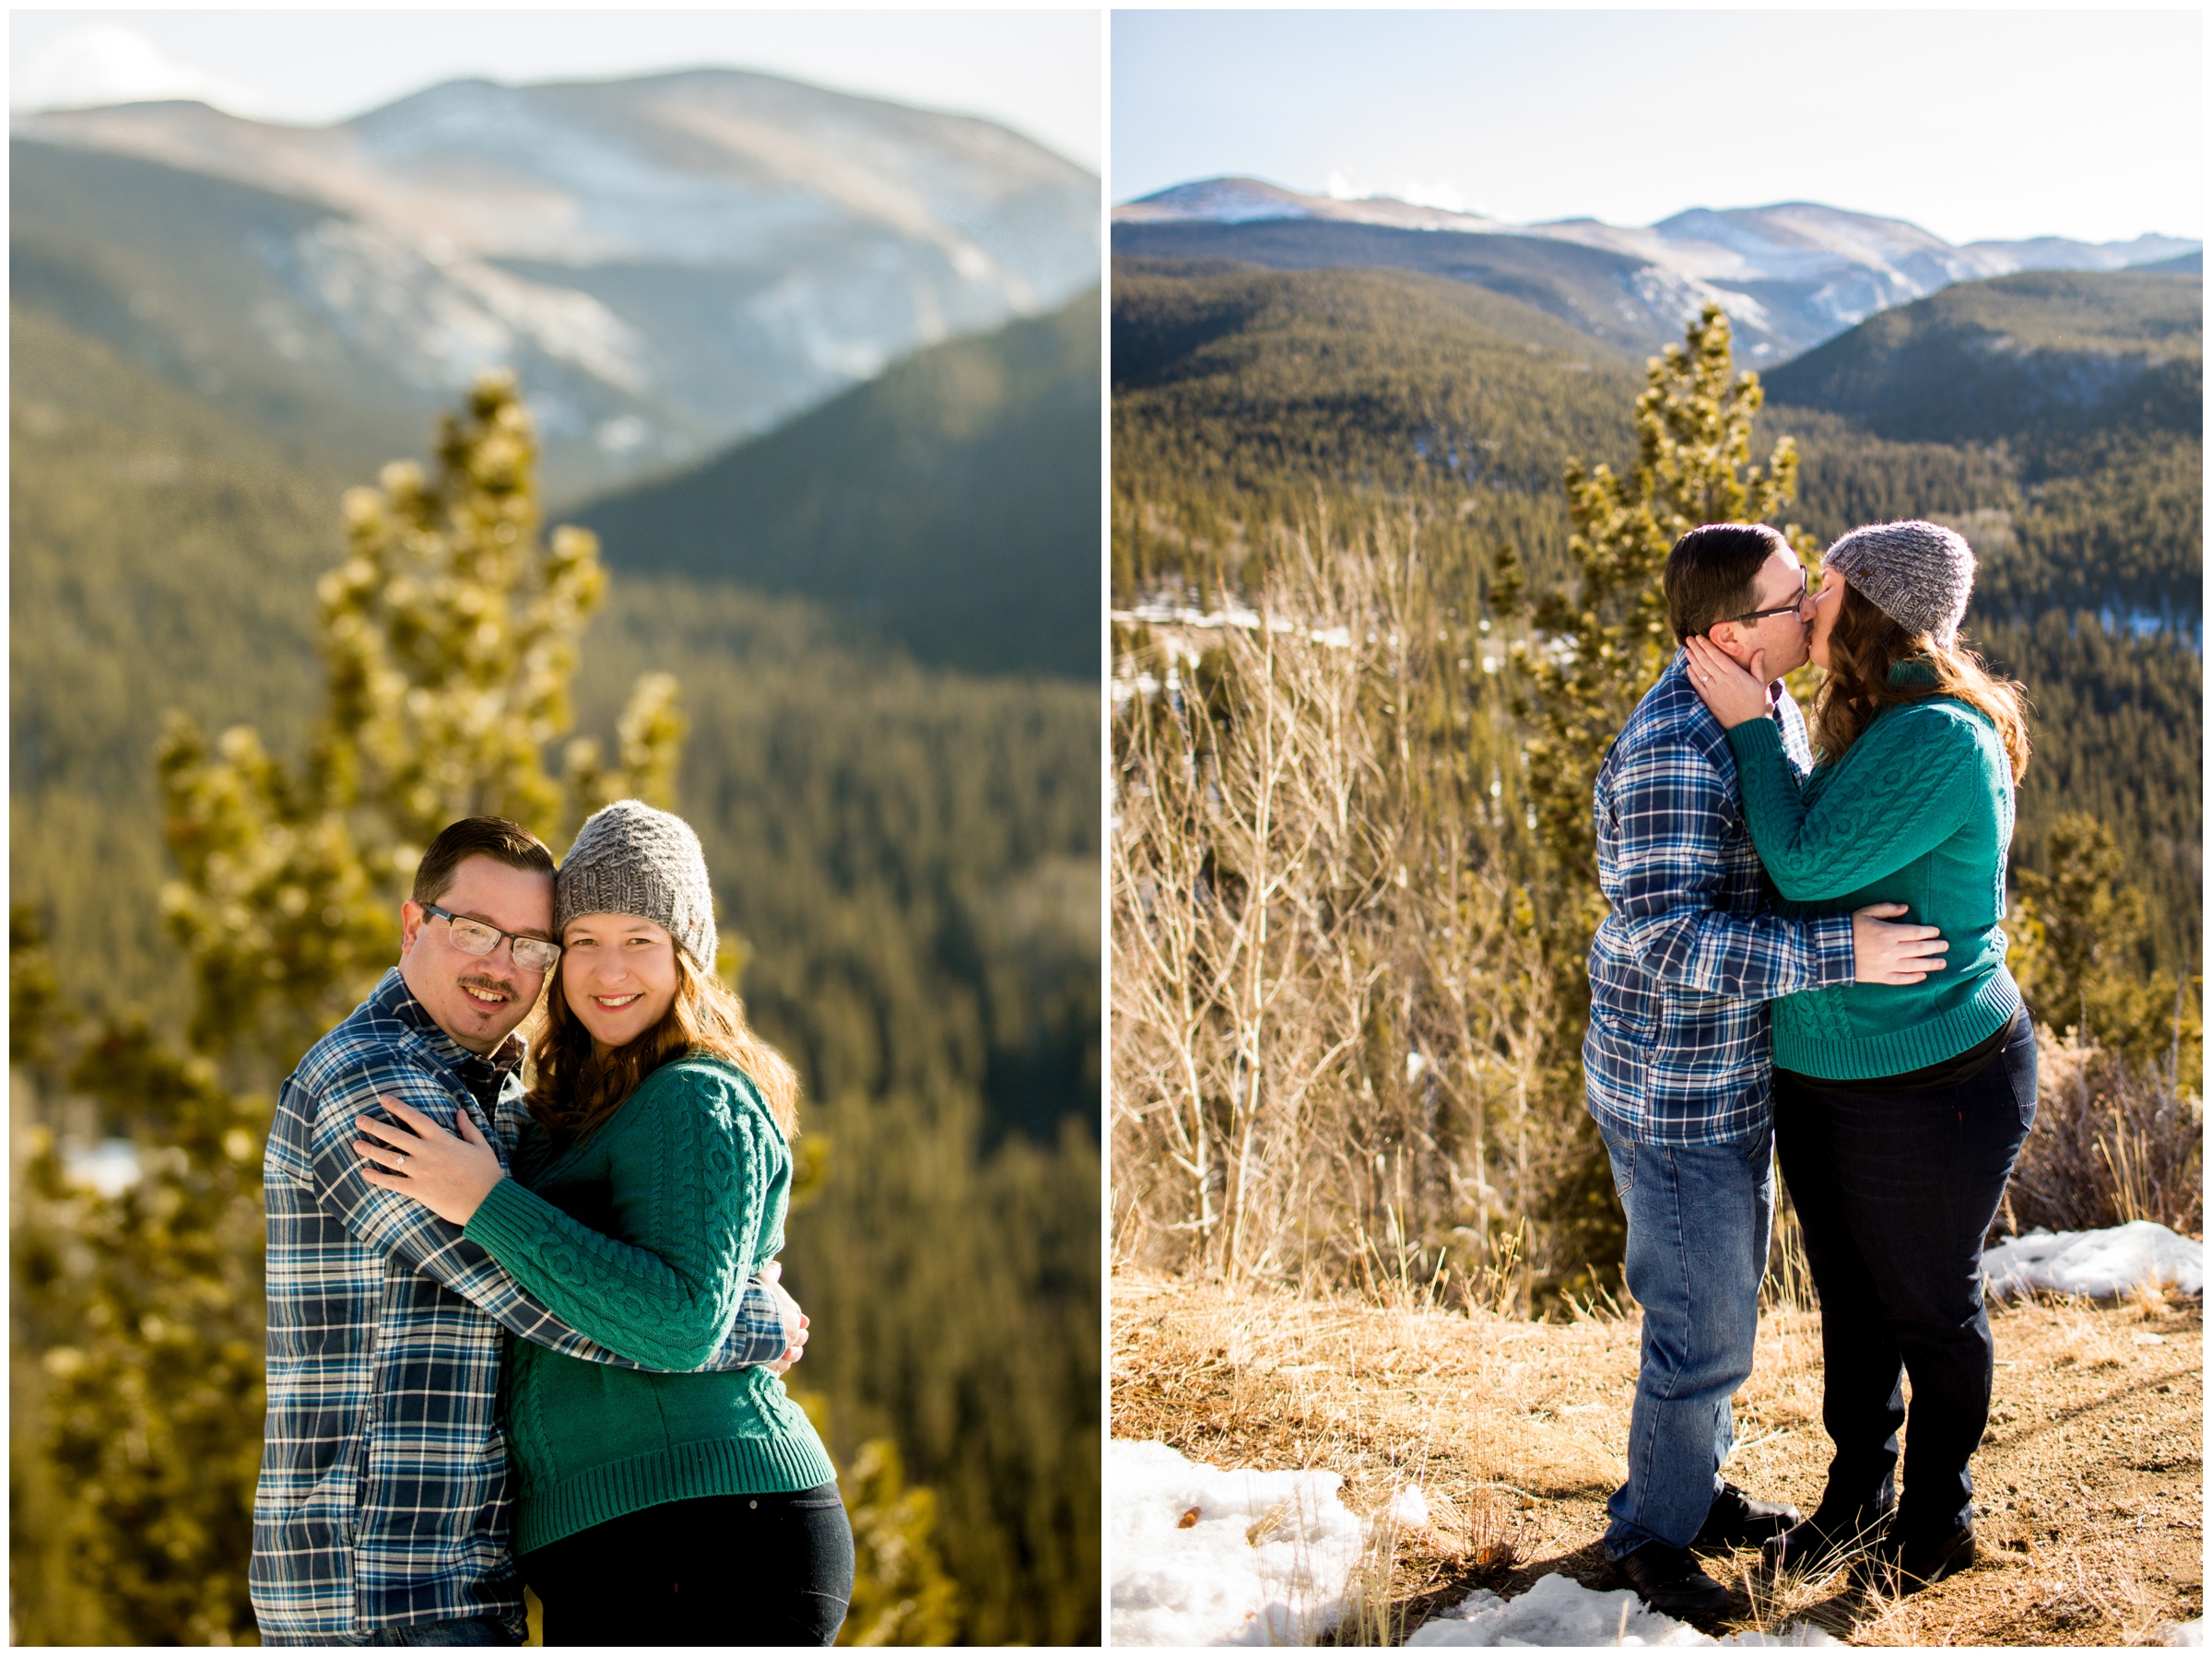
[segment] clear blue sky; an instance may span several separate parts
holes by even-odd
[[[1191,179],[1242,173],[1310,193],[1397,194],[1522,222],[1582,216],[1641,225],[1693,206],[1733,207],[1799,199],[1911,220],[1955,242],[2053,234],[2102,241],[2152,232],[2201,238],[2204,203],[2204,47],[2202,13],[2195,11],[1120,11],[1113,14],[1110,196],[1118,203]]]
[[[582,10],[535,6],[501,11],[175,11],[15,10],[8,15],[12,108],[194,96],[244,115],[306,124],[335,123],[437,82],[474,76],[507,82],[606,77],[700,66],[743,67],[781,74],[825,87],[999,121],[1095,171],[1101,166],[1103,33],[1099,11]]]

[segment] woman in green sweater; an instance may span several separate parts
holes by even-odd
[[[1786,758],[1755,661],[1749,674],[1700,639],[1689,641],[1691,683],[1729,734],[1749,833],[1786,913],[1844,913],[1876,902],[1904,902],[1912,921],[1937,926],[1949,945],[1947,968],[1907,985],[1843,984],[1771,1003],[1777,1155],[1799,1216],[1822,1315],[1825,1426],[1835,1446],[1821,1502],[1808,1520],[1765,1545],[1769,1571],[1817,1571],[1860,1544],[1888,1588],[1908,1592],[1964,1568],[1974,1559],[1970,1460],[1986,1427],[1994,1357],[1981,1290],[1981,1247],[2035,1110],[2034,1029],[2006,964],[2004,871],[2029,745],[2019,686],[1994,678],[1956,639],[1972,583],[1972,553],[1953,531],[1912,521],[1854,530],[1828,550],[1808,646],[1826,675],[1815,709],[1816,767],[1802,780]],[[1913,1385],[1902,1496],[1896,1495],[1903,1374]]]
[[[798,1083],[789,1064],[749,1029],[738,999],[716,976],[712,895],[698,839],[679,818],[626,800],[588,819],[557,875],[554,922],[562,948],[547,994],[529,1102],[534,1117],[507,1177],[481,1136],[453,1137],[420,1121],[400,1163],[390,1146],[363,1141],[355,1147],[375,1165],[406,1168],[365,1176],[431,1205],[558,1314],[624,1331],[609,1346],[666,1373],[609,1368],[510,1339],[502,1388],[507,1441],[517,1470],[515,1546],[522,1574],[544,1604],[547,1644],[830,1644],[851,1593],[853,1548],[833,1468],[812,1426],[769,1368],[696,1373],[729,1335],[749,1278],[782,1249]]]

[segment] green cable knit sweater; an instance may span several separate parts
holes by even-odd
[[[1747,826],[1763,864],[1791,915],[1836,914],[1877,902],[1904,902],[1909,922],[1936,925],[1949,946],[1945,968],[1914,985],[1847,984],[1788,995],[1771,1003],[1773,1060],[1777,1066],[1824,1079],[1866,1079],[1907,1073],[1957,1055],[1998,1031],[2021,1004],[2006,964],[2004,875],[2015,814],[2010,767],[2002,743],[1987,716],[1957,700],[1940,698],[1883,710],[1837,763],[1818,765],[1802,782],[1787,760],[1773,720],[1753,719],[1730,729]],[[1892,676],[1933,682],[1924,664],[1904,663]]]
[[[525,1133],[512,1168],[471,1216],[464,1231],[556,1313],[619,1328],[608,1345],[633,1360],[674,1370],[691,1369],[712,1357],[734,1323],[748,1278],[780,1250],[793,1164],[787,1145],[750,1078],[723,1059],[698,1056],[657,1069],[593,1135],[561,1149],[534,1128]],[[632,1371],[584,1361],[511,1338],[503,1382],[506,1434],[520,1472],[515,1550],[524,1554],[586,1528],[655,1504],[710,1496],[803,1490],[833,1481],[836,1473],[810,1423],[766,1368],[708,1373]]]

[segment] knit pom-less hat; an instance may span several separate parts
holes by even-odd
[[[1840,538],[1825,553],[1823,564],[1840,570],[1850,583],[1910,633],[1929,635],[1940,645],[1953,644],[1971,595],[1976,562],[1967,541],[1953,530],[1925,521],[1908,521],[1858,528]]]
[[[712,894],[700,840],[684,820],[635,800],[624,800],[603,808],[586,820],[557,873],[554,931],[558,938],[572,918],[597,913],[628,914],[648,919],[664,927],[703,972],[712,974],[718,945]]]

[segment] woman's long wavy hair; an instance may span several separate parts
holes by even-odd
[[[1837,763],[1884,708],[1945,696],[1964,702],[1990,717],[2003,744],[2016,784],[2024,775],[2030,756],[2024,685],[1992,675],[1980,657],[1956,644],[1939,644],[1930,635],[1912,633],[1848,583],[1848,576],[1829,640],[1830,665],[1813,709],[1820,764]],[[1922,660],[1934,671],[1933,682],[1892,682],[1890,668],[1909,659]]]
[[[569,1004],[561,978],[567,958],[557,964],[541,1011],[541,1032],[529,1043],[534,1061],[534,1083],[525,1099],[536,1121],[557,1138],[566,1141],[587,1135],[610,1118],[646,1078],[665,1063],[700,1054],[713,1054],[733,1063],[755,1083],[787,1141],[797,1136],[798,1076],[788,1062],[749,1028],[740,998],[721,980],[699,969],[683,948],[672,945],[678,974],[677,990],[666,1014],[653,1028],[601,1059],[594,1057],[593,1037]]]

